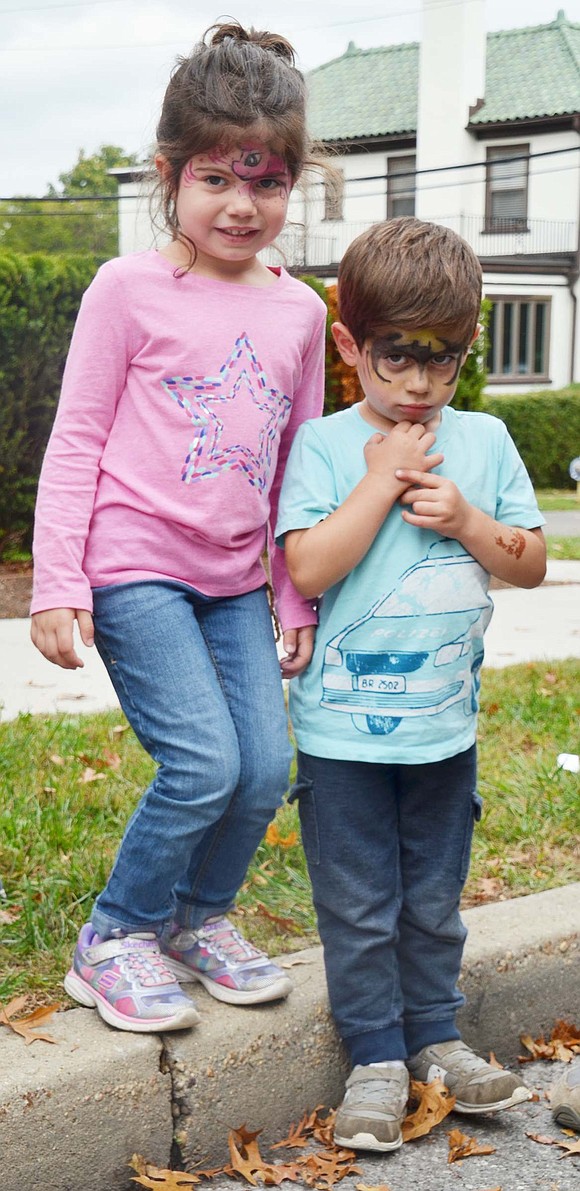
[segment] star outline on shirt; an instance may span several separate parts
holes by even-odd
[[[292,405],[291,398],[276,388],[271,388],[248,335],[244,332],[236,340],[232,351],[220,369],[218,376],[183,376],[167,377],[161,381],[162,387],[192,421],[195,431],[182,467],[181,480],[188,484],[202,479],[213,478],[225,470],[242,471],[251,485],[262,491],[266,488],[272,464],[272,451],[279,429],[285,424]],[[265,416],[260,428],[257,452],[244,443],[221,446],[224,424],[212,406],[247,397]],[[186,395],[186,391],[195,395],[192,401]]]

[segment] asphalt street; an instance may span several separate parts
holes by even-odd
[[[451,1113],[429,1136],[407,1143],[396,1152],[380,1155],[359,1153],[357,1160],[360,1172],[343,1180],[339,1185],[345,1191],[356,1191],[362,1187],[374,1191],[577,1191],[580,1184],[580,1156],[564,1157],[565,1151],[553,1145],[539,1143],[527,1135],[533,1134],[563,1142],[575,1142],[579,1135],[564,1132],[552,1121],[547,1093],[552,1083],[564,1068],[564,1064],[545,1061],[522,1066],[523,1079],[537,1096],[537,1100],[488,1117],[462,1116]],[[494,1146],[495,1152],[489,1155],[477,1155],[450,1164],[448,1133],[457,1128],[481,1145]],[[261,1156],[266,1160],[291,1162],[294,1151],[287,1149],[268,1151],[264,1148]],[[208,1191],[232,1191],[231,1179],[217,1178],[208,1183]]]

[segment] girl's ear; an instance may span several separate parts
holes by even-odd
[[[159,153],[155,155],[154,161],[155,167],[161,178],[165,181],[171,180],[172,172],[170,164],[164,156]]]
[[[352,335],[346,326],[339,322],[334,322],[331,327],[331,332],[337,348],[344,362],[351,366],[356,366],[359,356],[357,345]]]

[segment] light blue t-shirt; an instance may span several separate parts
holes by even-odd
[[[475,739],[483,636],[494,608],[488,592],[489,574],[456,540],[405,523],[398,504],[394,506],[367,554],[352,572],[322,595],[313,660],[305,673],[291,682],[290,711],[299,749],[315,756],[385,763],[427,763],[455,755],[470,747]],[[529,529],[543,525],[527,471],[502,421],[487,414],[460,412],[445,406],[432,451],[441,451],[446,459],[434,472],[451,478],[468,501],[500,522]],[[304,423],[294,439],[283,483],[276,534],[279,545],[289,530],[314,526],[341,505],[366,472],[363,447],[374,431],[355,406],[337,414]]]

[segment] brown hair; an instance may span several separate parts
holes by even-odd
[[[164,176],[157,182],[156,193],[166,226],[177,236],[179,232],[175,203],[181,173],[192,156],[218,145],[228,147],[235,143],[241,131],[251,130],[262,135],[283,156],[294,183],[307,164],[315,164],[306,127],[305,113],[306,91],[303,76],[295,67],[295,54],[291,45],[283,36],[244,28],[233,21],[212,26],[189,55],[178,60],[166,91],[157,130],[157,153],[162,155],[168,166]]]
[[[480,262],[466,241],[447,227],[409,217],[402,217],[373,225],[355,239],[346,251],[338,270],[338,295],[340,320],[348,327],[360,350],[366,340],[391,327],[410,329],[431,328],[461,344],[468,345],[476,328],[481,306],[482,274]]]

